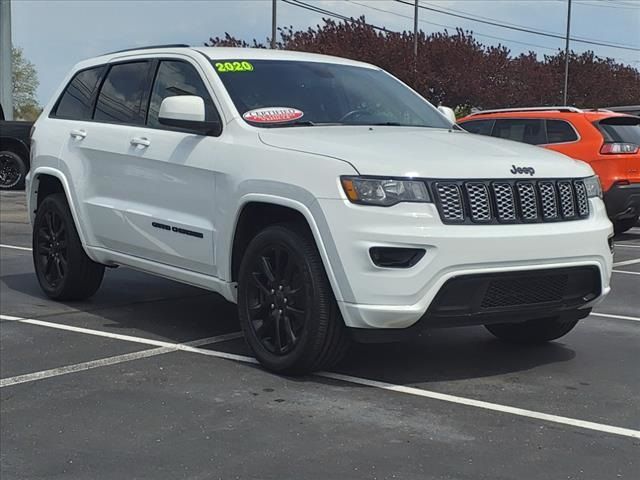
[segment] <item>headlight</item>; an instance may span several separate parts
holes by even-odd
[[[341,179],[342,185],[347,196],[351,202],[361,204],[383,206],[391,206],[401,202],[430,202],[429,194],[426,186],[424,182],[415,180],[375,178],[343,176]]]
[[[596,197],[603,198],[603,194],[601,184],[598,176],[597,175],[590,177],[584,179],[584,184],[589,198]]]

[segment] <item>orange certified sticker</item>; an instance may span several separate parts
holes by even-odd
[[[304,112],[295,108],[287,107],[267,107],[265,108],[256,109],[248,111],[243,114],[243,118],[248,121],[256,123],[279,123],[293,121],[303,117]]]

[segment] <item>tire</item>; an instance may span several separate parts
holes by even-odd
[[[104,273],[104,266],[93,262],[86,254],[80,240],[64,194],[56,193],[46,197],[38,208],[35,217],[32,240],[34,266],[39,283],[46,295],[55,300],[82,300],[91,296],[99,289]]]
[[[27,171],[26,163],[22,157],[13,151],[7,150],[2,150],[0,153],[0,190],[5,190],[24,189],[25,182],[25,178]]]
[[[636,225],[639,219],[638,217],[631,217],[633,218],[628,218],[614,221],[614,231],[615,235],[623,233],[632,228]]]
[[[240,321],[246,341],[261,364],[267,369],[280,374],[297,375],[330,368],[342,359],[350,344],[350,339],[339,310],[314,241],[309,234],[295,224],[281,224],[265,228],[250,243],[241,262],[238,285],[238,304]]]
[[[513,343],[528,344],[532,344],[548,342],[559,338],[565,335],[571,331],[579,321],[575,316],[568,319],[563,319],[559,317],[554,317],[530,320],[522,323],[514,323],[492,324],[485,325],[486,329],[499,339]]]

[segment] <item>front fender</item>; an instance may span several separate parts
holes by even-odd
[[[314,195],[301,187],[275,182],[260,182],[261,186],[258,190],[255,182],[248,182],[245,192],[240,196],[232,223],[224,231],[230,232],[224,240],[219,252],[225,252],[224,257],[219,259],[221,272],[225,272],[225,278],[230,282],[232,277],[231,269],[232,265],[233,240],[242,210],[249,203],[257,202],[277,205],[289,208],[298,212],[305,218],[313,235],[330,283],[333,289],[336,299],[341,302],[343,296],[352,297],[346,275],[341,264],[338,260],[337,248],[334,242],[326,219]]]

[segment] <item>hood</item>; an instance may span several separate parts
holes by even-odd
[[[589,165],[553,151],[513,141],[499,139],[457,131],[416,127],[317,126],[265,129],[259,132],[261,142],[274,147],[331,157],[348,162],[362,175],[396,176],[438,178],[517,178],[584,177],[593,175],[593,171]]]

